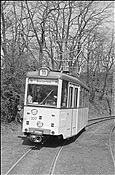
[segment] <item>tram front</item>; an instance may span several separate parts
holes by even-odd
[[[36,142],[42,142],[44,138],[47,138],[47,136],[56,134],[58,131],[57,132],[58,124],[58,118],[59,112],[57,108],[58,90],[58,79],[52,78],[51,77],[49,74],[49,70],[45,68],[43,68],[38,71],[28,72],[26,80],[25,93],[24,107],[23,126],[23,130],[22,128],[23,133],[29,137],[31,141]]]

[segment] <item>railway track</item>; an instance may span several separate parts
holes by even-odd
[[[7,175],[12,172],[13,169],[20,163],[22,159],[34,149],[37,147],[35,146],[32,147],[21,156],[18,160],[18,162],[17,160],[14,164],[8,171],[5,175]],[[41,147],[40,148],[41,150]]]
[[[56,164],[57,161],[60,153],[65,143],[62,143],[64,144],[60,147],[55,156],[51,166],[50,168],[49,175],[53,175],[54,173],[55,168]],[[105,118],[106,117],[96,118],[89,120],[89,122],[94,122],[92,123],[87,126],[93,125],[104,121],[105,121],[113,119],[115,119],[115,116],[108,116]],[[115,126],[113,127],[112,128],[110,132],[109,140],[110,150],[111,155],[114,165],[115,168],[115,161],[114,154],[112,150],[112,144],[111,146],[112,138],[112,134],[115,128]],[[97,121],[95,122],[93,121]]]
[[[55,169],[56,163],[60,154],[65,142],[66,141],[64,141],[55,154],[54,158],[49,169],[49,171],[48,175],[53,175]],[[37,147],[35,146],[31,148],[24,154],[23,155],[19,160],[18,158],[18,160],[9,170],[5,175],[11,174],[11,173],[14,169],[22,160],[26,155],[27,157],[27,153],[28,154]]]
[[[55,155],[55,156],[50,167],[50,169],[48,175],[53,175],[54,173],[55,167],[59,156],[65,143],[65,140],[63,143],[59,148],[56,154]]]
[[[95,118],[88,120],[88,125],[85,127],[88,127],[95,124],[109,120],[111,120],[115,119],[115,116],[107,116],[105,117]]]
[[[106,117],[96,118],[88,120],[89,124],[88,123],[87,127],[92,125],[100,123],[106,121],[111,120],[115,120],[115,116],[108,116]],[[111,129],[109,137],[109,146],[110,152],[114,167],[115,169],[115,162],[114,149],[113,150],[114,145],[114,143],[112,148],[112,136],[115,129],[115,123],[114,121],[114,125]]]
[[[56,153],[52,161],[51,166],[50,166],[48,175],[53,175],[54,173],[54,172],[56,165],[58,159],[61,152],[66,141],[65,141],[63,142],[62,143],[60,147],[59,145],[59,148]],[[87,127],[92,125],[97,124],[101,122],[108,121],[106,120],[111,120],[115,119],[115,116],[108,116],[110,117],[106,117],[96,118],[88,120],[89,124],[88,123]],[[20,163],[23,158],[33,150],[37,147],[35,146],[32,147],[24,154],[22,156],[9,170],[5,175],[7,175],[12,172],[13,169]],[[111,155],[114,165],[115,168],[115,161],[114,154],[112,148],[112,136],[114,129],[115,131],[115,126],[113,127],[112,128],[110,132],[109,140],[110,150]],[[40,147],[39,150],[41,149],[43,145],[40,146],[39,144]]]
[[[115,169],[115,161],[114,148],[114,143],[112,147],[112,138],[114,133],[113,133],[115,129],[115,127],[114,125],[111,129],[109,139],[110,151],[113,163]]]

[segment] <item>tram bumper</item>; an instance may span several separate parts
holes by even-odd
[[[52,130],[47,129],[43,129],[33,128],[29,128],[28,132],[29,131],[28,133],[30,133],[28,136],[28,137],[30,140],[31,141],[37,143],[45,142],[43,141],[46,140],[51,131]]]
[[[30,135],[29,137],[30,141],[37,143],[43,142],[42,141],[42,135]]]

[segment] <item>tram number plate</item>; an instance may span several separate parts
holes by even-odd
[[[38,118],[36,117],[31,117],[31,120],[36,120]]]
[[[35,129],[35,134],[39,134],[42,135],[42,131],[36,131]]]

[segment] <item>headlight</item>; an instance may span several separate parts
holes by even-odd
[[[31,112],[34,116],[35,115],[39,112],[35,109],[32,109]]]
[[[38,127],[42,127],[43,125],[44,124],[40,121],[38,121],[37,124]]]

